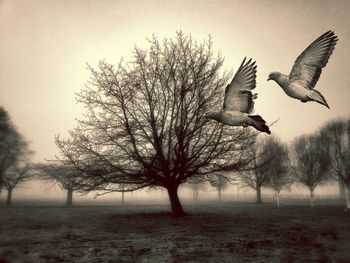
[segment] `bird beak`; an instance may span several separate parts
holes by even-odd
[[[272,78],[268,77],[267,81],[272,80],[270,79]]]

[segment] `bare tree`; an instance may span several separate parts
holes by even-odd
[[[192,190],[193,198],[194,201],[198,201],[199,199],[199,191],[204,191],[206,190],[206,186],[205,181],[201,181],[203,182],[187,182],[184,186],[191,190]]]
[[[218,193],[218,200],[221,201],[222,199],[222,191],[226,189],[228,186],[230,182],[230,181],[227,179],[231,177],[226,175],[225,176],[220,174],[216,174],[216,176],[210,180],[210,184],[214,187],[215,187]]]
[[[91,188],[104,186],[115,191],[135,190],[146,187],[162,187],[167,189],[173,214],[178,216],[185,215],[177,193],[179,185],[185,182],[192,177],[210,177],[212,173],[226,170],[239,169],[247,163],[241,157],[241,152],[249,146],[251,134],[248,129],[228,127],[204,117],[205,112],[221,106],[224,87],[231,75],[226,73],[220,74],[223,58],[213,56],[211,39],[200,44],[178,31],[175,40],[165,39],[160,43],[155,36],[149,40],[150,46],[148,51],[135,48],[133,59],[130,63],[120,62],[117,67],[102,61],[97,71],[89,66],[92,76],[86,88],[77,95],[79,102],[86,106],[87,110],[85,117],[74,130],[70,132],[70,139],[57,138],[56,142],[63,155],[85,176],[85,184]]]
[[[256,191],[256,203],[262,203],[261,192],[261,187],[267,186],[269,179],[270,174],[267,169],[268,163],[271,159],[269,155],[265,153],[266,141],[258,140],[254,142],[254,146],[249,149],[246,153],[250,157],[248,159],[252,160],[247,170],[242,172],[239,176],[244,186],[248,186]]]
[[[15,166],[19,162],[23,155],[25,155],[27,151],[27,144],[22,137],[17,131],[13,125],[7,112],[0,106],[0,192],[4,182],[4,177],[8,169]]]
[[[206,188],[206,186],[204,182],[201,182],[197,183],[190,183],[189,185],[191,188],[193,192],[193,197],[194,201],[198,201],[199,199],[199,191],[204,191]]]
[[[328,179],[327,174],[327,158],[322,152],[322,143],[318,136],[302,136],[294,141],[294,155],[292,169],[291,169],[298,182],[308,188],[310,192],[310,204],[312,208],[314,205],[314,191],[316,187],[320,184],[324,182]]]
[[[338,179],[340,188],[340,193],[342,192],[342,188],[344,189],[344,193],[346,204],[348,210],[350,207],[350,202],[349,198],[350,190],[350,119],[345,120],[338,120],[332,121],[327,124],[321,129],[320,136],[320,140],[322,140],[322,153],[328,157],[328,168],[331,174],[335,175],[335,178]]]
[[[265,167],[266,171],[268,174],[268,179],[265,185],[270,188],[275,192],[277,207],[281,206],[280,205],[280,192],[285,189],[289,189],[294,180],[291,172],[290,171],[290,165],[288,153],[288,147],[284,144],[277,138],[274,136],[270,136],[266,141],[264,147],[264,151],[265,158],[270,160]]]
[[[59,187],[67,192],[66,202],[66,206],[73,206],[73,193],[76,191],[82,190],[84,186],[82,182],[82,178],[79,174],[79,171],[75,169],[75,167],[70,164],[66,163],[56,162],[51,162],[47,164],[37,164],[36,169],[40,179],[52,181],[56,183]]]
[[[7,199],[6,204],[7,206],[11,206],[12,202],[12,193],[13,189],[17,187],[19,185],[24,183],[32,178],[32,174],[30,172],[31,169],[29,164],[21,164],[23,165],[18,165],[7,170],[4,176],[3,180],[3,184],[2,188],[7,190]]]

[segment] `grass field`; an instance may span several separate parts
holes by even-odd
[[[300,205],[282,206],[279,210],[271,204],[255,205],[243,204],[214,203],[184,206],[189,215],[182,218],[175,218],[169,215],[167,205],[85,206],[68,208],[62,207],[28,207],[0,208],[0,262],[202,262],[350,262],[350,212],[345,212],[340,205],[320,205],[312,208]]]

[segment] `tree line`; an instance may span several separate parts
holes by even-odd
[[[343,195],[345,199],[347,209],[349,209],[349,181],[350,145],[349,141],[350,131],[350,119],[343,120],[339,119],[328,122],[313,134],[300,136],[293,141],[289,146],[281,142],[278,138],[273,136],[257,143],[252,149],[251,154],[255,157],[252,165],[252,169],[238,175],[238,180],[242,181],[243,185],[250,187],[256,191],[256,202],[261,204],[261,188],[265,187],[274,191],[276,197],[277,207],[280,203],[280,191],[290,189],[292,185],[298,185],[307,188],[310,194],[310,205],[314,206],[314,191],[318,186],[331,181],[338,181],[340,186],[340,191]]]
[[[256,138],[249,149],[245,153],[252,161],[242,171],[233,173],[229,171],[222,173],[215,173],[215,175],[205,179],[188,181],[193,189],[194,199],[198,201],[198,191],[203,188],[203,183],[208,181],[218,192],[218,199],[221,200],[221,192],[231,184],[239,184],[243,187],[248,187],[256,191],[256,203],[262,203],[261,189],[266,188],[274,190],[277,207],[280,207],[280,194],[282,190],[288,190],[294,185],[302,186],[308,189],[310,194],[310,205],[314,206],[314,192],[316,187],[330,181],[338,181],[341,192],[345,200],[347,209],[349,209],[349,176],[347,172],[349,168],[349,146],[350,119],[346,120],[335,120],[328,123],[313,134],[301,136],[293,141],[289,147],[275,136]],[[66,206],[73,206],[73,192],[85,193],[89,191],[115,192],[109,186],[92,187],[85,184],[85,175],[77,170],[71,163],[54,160],[44,164],[29,164],[28,159],[28,152],[27,145],[22,140],[20,145],[13,146],[22,147],[20,158],[10,158],[4,154],[12,155],[10,150],[3,151],[5,144],[2,144],[2,163],[5,164],[5,159],[10,159],[14,162],[6,168],[3,168],[2,177],[2,189],[7,190],[7,205],[11,205],[12,189],[33,178],[42,180],[53,181],[63,190],[67,191]],[[118,192],[122,192],[123,196],[125,192],[130,191],[126,185],[119,185]]]

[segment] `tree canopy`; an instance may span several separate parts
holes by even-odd
[[[252,133],[247,129],[228,127],[204,117],[204,113],[222,105],[223,90],[231,75],[226,72],[220,73],[224,60],[220,55],[214,56],[212,49],[212,42],[210,38],[202,43],[198,43],[188,36],[179,31],[174,39],[165,39],[161,42],[155,37],[149,39],[149,50],[135,48],[131,62],[120,62],[117,66],[101,61],[97,69],[90,67],[91,77],[85,89],[77,94],[77,100],[86,107],[86,114],[75,129],[71,131],[68,139],[57,137],[56,142],[64,158],[68,160],[84,175],[85,185],[89,185],[91,189],[105,185],[121,191],[121,184],[131,190],[145,187],[165,187],[168,191],[173,213],[177,215],[184,213],[177,195],[177,187],[191,178],[206,178],[216,172],[240,169],[246,165],[247,160],[242,158],[242,152],[250,146]]]
[[[264,149],[265,147],[264,153],[269,161],[267,165],[264,167],[269,175],[268,181],[267,181],[266,185],[272,189],[277,193],[278,193],[284,189],[288,189],[290,185],[291,185],[293,181],[292,174],[290,171],[290,165],[287,145],[283,144],[277,137],[272,136],[267,139]]]
[[[293,163],[293,168],[292,170],[298,182],[302,185],[306,186],[310,191],[310,200],[311,206],[313,206],[314,192],[315,188],[320,184],[324,182],[329,178],[328,175],[327,165],[328,160],[327,156],[323,154],[322,149],[323,146],[319,136],[314,135],[312,136],[302,136],[298,138],[294,141],[294,148],[292,161]]]
[[[321,147],[322,153],[327,159],[327,168],[330,173],[336,178],[340,180],[345,187],[345,195],[347,204],[347,208],[350,208],[350,201],[349,197],[350,189],[350,119],[344,120],[334,120],[328,123],[321,128],[319,136],[321,143]]]
[[[270,178],[270,174],[268,170],[268,167],[273,158],[273,156],[268,152],[270,151],[269,144],[270,146],[269,140],[260,139],[262,140],[255,140],[253,145],[246,153],[249,157],[246,159],[252,160],[249,164],[248,169],[240,174],[240,178],[244,185],[250,187],[256,191],[256,203],[262,203],[261,194],[261,187],[266,186]]]
[[[0,192],[3,186],[4,178],[6,173],[11,167],[14,168],[21,159],[28,153],[28,149],[26,141],[23,138],[18,132],[14,125],[12,123],[10,119],[9,115],[6,110],[0,107]]]

